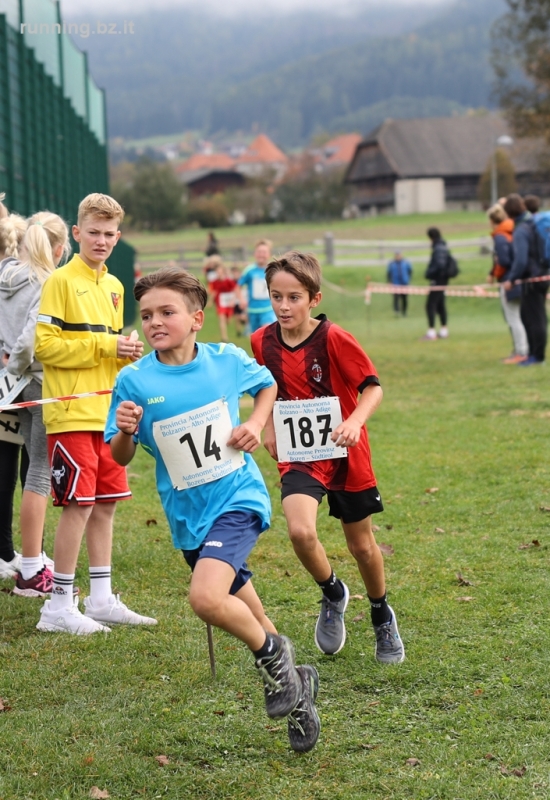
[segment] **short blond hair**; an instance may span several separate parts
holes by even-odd
[[[123,221],[125,214],[124,210],[120,204],[111,196],[99,193],[91,193],[84,198],[81,202],[78,209],[78,225],[80,226],[86,217],[91,216],[106,220],[112,220],[116,221],[118,227]]]
[[[500,203],[496,203],[496,204],[489,208],[487,212],[487,215],[490,221],[496,224],[500,223],[507,219],[507,215],[504,209]]]
[[[214,255],[207,257],[204,261],[203,268],[207,271],[214,270],[223,265],[222,258],[218,255]]]
[[[273,242],[268,239],[264,238],[257,241],[254,246],[254,252],[258,247],[262,246],[266,246],[269,250],[271,252],[273,246]]]

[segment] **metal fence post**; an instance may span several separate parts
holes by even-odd
[[[324,236],[325,254],[325,260],[328,265],[334,265],[334,238],[332,232],[326,232]]]

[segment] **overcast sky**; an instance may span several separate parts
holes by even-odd
[[[177,7],[194,6],[201,9],[206,7],[224,13],[238,13],[244,11],[250,13],[260,8],[263,13],[268,10],[279,11],[290,11],[311,8],[340,11],[357,8],[367,8],[371,6],[382,5],[387,6],[440,5],[450,2],[450,0],[340,0],[337,6],[333,0],[263,0],[260,6],[257,0],[155,0],[155,7]],[[117,0],[115,5],[112,0],[61,0],[62,13],[66,16],[80,16],[86,13],[93,13],[95,18],[99,13],[116,15],[134,13],[151,9],[151,0]]]

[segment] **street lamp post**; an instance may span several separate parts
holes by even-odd
[[[497,147],[512,146],[514,142],[513,138],[508,135],[501,135],[496,140],[496,146],[493,146],[492,150],[491,165],[491,205],[495,205],[498,200],[498,180],[497,175],[496,152]]]

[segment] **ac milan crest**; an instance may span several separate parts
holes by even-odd
[[[322,378],[322,369],[319,363],[315,360],[312,366],[313,379],[317,382],[321,382]]]

